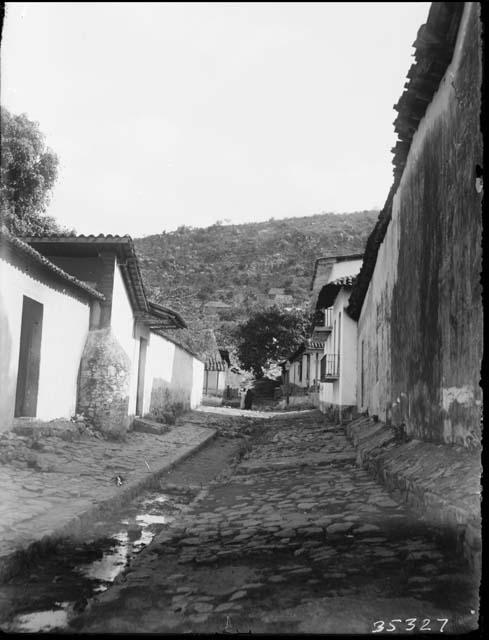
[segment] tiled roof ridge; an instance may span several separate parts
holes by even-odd
[[[414,55],[415,61],[408,70],[403,92],[394,108],[399,113],[393,124],[398,138],[396,144],[391,150],[394,155],[392,162],[394,166],[394,175],[400,177],[403,172],[414,134],[418,126],[434,96],[452,58],[459,25],[464,6],[464,2],[432,2],[426,23],[419,28],[416,39],[412,46],[416,49]]]
[[[318,349],[323,348],[325,344],[325,341],[317,340],[313,340],[309,338],[306,343],[309,348]]]
[[[63,239],[65,238],[73,240],[82,239],[100,239],[104,240],[109,239],[119,240],[128,239],[132,241],[132,237],[128,234],[121,235],[115,234],[97,234],[99,235],[91,234],[73,234],[68,232],[66,233],[35,234],[20,236],[23,240],[27,241],[31,239],[41,240],[46,239],[46,240]]]
[[[222,358],[213,355],[207,357],[205,361],[205,370],[224,371],[226,370],[226,364]]]
[[[332,260],[340,262],[363,259],[365,253],[357,253],[353,254],[345,254],[343,255],[339,254],[317,257],[314,263],[314,266],[310,289],[312,291],[318,268],[320,262],[328,260]]]
[[[401,178],[414,134],[435,94],[452,58],[457,35],[464,6],[464,2],[432,2],[426,24],[422,25],[418,31],[416,40],[413,45],[415,49],[415,61],[408,70],[405,90],[394,107],[399,114],[394,123],[395,130],[399,138],[393,150],[394,180],[384,206],[372,231],[367,240],[362,266],[356,283],[353,288],[346,311],[353,320],[358,320],[375,267],[379,248],[385,236],[392,214],[392,202]]]
[[[329,284],[327,285],[346,286],[353,286],[355,283],[358,276],[358,274],[354,276],[350,275],[348,275],[342,276],[326,284]]]
[[[4,226],[0,228],[0,243],[5,241],[12,246],[21,251],[35,260],[40,264],[55,274],[61,279],[68,281],[74,286],[82,289],[93,297],[101,300],[105,300],[105,296],[94,288],[65,271],[53,263],[33,248],[20,237],[14,235]]]
[[[146,311],[149,309],[146,291],[132,237],[127,234],[123,236],[110,234],[87,235],[83,234],[69,234],[52,233],[50,234],[40,234],[27,236],[23,236],[23,241],[35,243],[66,241],[66,243],[79,241],[85,243],[93,242],[94,244],[108,242],[125,246],[129,252],[129,257],[132,262],[132,268],[135,273],[136,282],[133,281],[133,276],[130,269],[119,263],[120,267],[127,272],[127,276],[132,283],[136,306],[141,310]]]
[[[356,259],[360,259],[363,257],[363,253],[356,253],[352,254],[338,254],[321,256],[316,259],[316,263],[323,260],[333,260],[347,261],[348,259],[352,260]]]

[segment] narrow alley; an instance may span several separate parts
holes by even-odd
[[[0,634],[113,634],[472,634],[486,637],[482,560],[483,426],[483,354],[482,257],[484,177],[483,25],[488,3],[443,1],[402,3],[268,3],[98,3],[95,24],[92,3],[2,3],[4,89],[0,115]]]
[[[80,632],[224,632],[281,633],[285,632],[350,633],[425,631],[455,633],[477,628],[478,586],[470,571],[424,521],[393,498],[355,463],[356,452],[344,434],[344,427],[326,422],[320,412],[306,412],[272,418],[255,426],[253,440],[241,451],[237,464],[208,483],[203,479],[194,500],[158,533],[151,543],[138,554],[110,588],[90,600],[84,612],[72,618],[68,628]],[[207,464],[207,479],[218,470]],[[208,421],[212,414],[206,414],[200,419]]]

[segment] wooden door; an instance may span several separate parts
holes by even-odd
[[[15,417],[36,417],[39,381],[43,310],[43,305],[24,295],[23,302],[17,381],[15,407]]]

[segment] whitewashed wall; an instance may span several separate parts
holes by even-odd
[[[357,378],[357,323],[349,317],[345,310],[349,299],[350,292],[343,289],[338,296],[339,304],[342,308],[342,319],[341,342],[339,347],[340,359],[339,400],[340,406],[356,406],[357,398],[356,390]]]
[[[111,329],[118,342],[130,358],[131,362],[130,385],[128,415],[135,416],[136,406],[138,373],[139,351],[139,340],[135,338],[134,329],[134,316],[130,301],[119,267],[116,265],[114,272],[114,280],[112,298],[111,325]]]
[[[204,363],[173,343],[156,334],[151,333],[147,352],[146,361],[144,391],[143,412],[148,413],[153,408],[152,402],[158,393],[168,388],[175,400],[180,400],[192,409],[201,404],[203,383]]]
[[[333,382],[321,383],[319,394],[320,407],[323,412],[331,405],[336,406],[356,406],[357,362],[357,324],[347,315],[345,310],[350,296],[350,290],[342,288],[338,294],[333,305],[333,323],[334,329],[330,334],[325,344],[324,354],[339,354],[340,362],[339,378]]]
[[[200,405],[202,401],[203,392],[204,374],[204,363],[195,357],[192,359],[193,363],[193,384],[191,394],[191,408],[193,409]]]
[[[24,294],[43,305],[43,314],[37,411],[37,418],[44,420],[59,418],[69,418],[75,413],[77,388],[77,379],[79,364],[89,327],[90,305],[57,290],[18,269],[0,258],[0,430],[10,429],[14,417],[23,299]]]

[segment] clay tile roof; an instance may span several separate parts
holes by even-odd
[[[354,276],[348,275],[336,279],[328,283],[322,287],[317,298],[316,309],[321,309],[328,308],[333,305],[336,298],[341,288],[354,288],[356,282],[359,275]]]
[[[180,314],[173,310],[156,303],[148,300],[148,306],[150,314],[154,319],[166,321],[170,325],[166,328],[186,328],[187,326],[184,320]]]
[[[205,370],[210,371],[226,371],[227,366],[225,361],[220,357],[214,355],[208,357],[205,362]]]
[[[323,350],[324,348],[325,342],[323,341],[314,341],[310,339],[307,342],[307,348],[312,349],[319,350]]]
[[[324,350],[325,341],[313,341],[312,339],[308,339],[300,345],[296,350],[288,359],[289,362],[292,362],[303,355],[308,350]]]
[[[323,256],[316,259],[315,261],[311,283],[310,288],[312,291],[314,284],[319,266],[324,263],[352,261],[363,259],[363,253],[357,253],[355,254],[341,255],[337,255]]]
[[[407,74],[407,81],[404,85],[405,89],[394,109],[399,113],[393,125],[399,139],[392,151],[393,155],[394,175],[398,176],[402,175],[413,136],[431,101],[452,58],[459,26],[464,6],[464,2],[433,2],[429,12],[426,24],[422,25],[418,31],[416,40],[413,44],[415,61],[410,68]]]
[[[92,297],[101,300],[105,300],[105,296],[101,293],[86,283],[69,274],[53,263],[21,239],[13,235],[4,226],[0,230],[0,255],[4,255],[9,249],[23,254],[33,260],[60,279],[69,283],[73,286],[84,291]]]
[[[327,284],[331,285],[345,287],[351,287],[355,284],[356,278],[358,276],[354,276],[348,275],[349,276],[344,276],[337,279]]]
[[[41,236],[37,235],[23,237],[23,240],[41,251],[53,251],[52,255],[64,248],[70,247],[69,251],[85,251],[87,247],[94,246],[116,251],[118,258],[118,264],[125,282],[134,312],[146,323],[155,329],[185,328],[186,324],[182,317],[176,312],[148,300],[145,289],[138,259],[132,238],[128,235],[118,235],[106,234],[92,235],[47,234]]]
[[[110,241],[119,242],[125,240],[132,240],[131,236],[126,234],[122,236],[110,234],[100,234],[96,235],[92,234],[87,235],[83,234],[71,234],[67,233],[63,234],[55,233],[51,233],[47,234],[37,234],[30,236],[23,236],[24,241],[30,241],[35,240],[41,241],[58,240],[65,240],[68,242],[74,242],[78,241],[82,242],[89,241]]]

